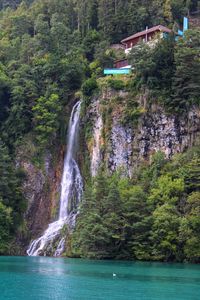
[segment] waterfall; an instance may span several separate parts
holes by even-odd
[[[78,204],[81,200],[83,189],[83,183],[80,171],[78,165],[76,161],[77,147],[81,103],[79,100],[74,106],[72,110],[69,125],[67,140],[67,149],[64,161],[63,176],[62,174],[61,189],[60,204],[59,215],[58,220],[48,225],[47,229],[42,236],[32,242],[27,250],[27,254],[30,256],[46,255],[48,252],[52,251],[53,245],[57,245],[54,251],[54,256],[59,256],[63,253],[65,246],[65,238],[62,234],[62,230],[66,224],[74,227]]]

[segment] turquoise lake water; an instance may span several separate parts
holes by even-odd
[[[200,300],[200,265],[150,263],[146,263],[113,261],[93,261],[74,259],[57,259],[41,257],[30,258],[28,257],[0,257],[0,299],[11,300],[60,300],[64,299],[69,300],[150,300]],[[113,277],[114,272],[117,276]]]

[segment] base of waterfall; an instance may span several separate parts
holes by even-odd
[[[64,228],[67,223],[66,220],[59,220],[50,224],[49,225],[47,229],[42,236],[32,242],[27,252],[28,256],[47,256],[51,255],[55,256],[59,256],[63,253],[65,246],[65,237],[62,236],[62,231],[65,231]]]
[[[31,242],[29,249],[27,251],[28,256],[52,256],[57,257],[61,256],[64,251],[65,251],[67,234],[70,230],[71,231],[74,226],[75,222],[76,214],[71,214],[71,215],[64,219],[59,220],[49,224],[48,227],[41,237]]]

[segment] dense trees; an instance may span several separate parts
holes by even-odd
[[[127,179],[118,177],[118,175],[109,176],[101,172],[86,188],[85,195],[78,218],[75,232],[72,237],[72,255],[84,257],[103,258],[127,258],[147,260],[180,261],[186,260],[200,262],[199,233],[200,202],[199,187],[199,182],[200,168],[198,164],[195,171],[196,180],[190,189],[188,185],[189,177],[192,182],[193,174],[193,167],[189,160],[195,161],[200,155],[199,149],[194,148],[185,154],[180,154],[168,163],[159,152],[153,157],[151,165],[141,167],[136,178],[131,181]],[[152,179],[148,186],[145,184]]]
[[[200,71],[199,73],[200,67],[199,53],[200,51],[200,30],[189,30],[185,33],[185,37],[182,39],[180,39],[175,49],[175,64],[176,68],[174,76],[173,89],[173,95],[174,101],[178,107],[183,109],[188,107],[193,104],[200,104]]]
[[[57,132],[58,128],[58,117],[61,110],[61,106],[59,102],[59,97],[55,94],[51,94],[49,98],[41,97],[36,101],[36,105],[33,108],[35,126],[34,130],[36,131],[36,138],[41,148],[46,147],[50,143],[53,136]]]
[[[200,237],[199,228],[199,218],[200,212],[199,207],[200,197],[200,193],[198,192],[194,192],[189,195],[189,196],[186,203],[187,212],[186,213],[186,217],[184,221],[181,229],[183,234],[185,235],[186,243],[184,249],[185,254],[187,258],[192,260],[195,261],[199,261],[200,251],[200,240],[199,235]]]
[[[174,36],[170,36],[166,39],[161,40],[155,47],[151,47],[146,44],[141,46],[134,49],[130,55],[130,61],[135,69],[136,75],[136,79],[138,82],[139,86],[144,84],[150,89],[162,91],[170,91],[172,83],[172,79],[174,71]]]
[[[178,112],[185,112],[193,105],[199,105],[200,101],[199,93],[200,95],[200,71],[199,55],[200,47],[200,29],[194,29],[192,30],[188,30],[185,34],[183,39],[179,37],[177,42],[175,43],[173,36],[169,36],[158,43],[154,48],[147,45],[142,45],[133,50],[129,58],[135,69],[136,77],[134,80],[139,88],[143,85],[147,87],[151,92],[153,96],[157,96],[164,103],[168,109]]]
[[[114,42],[119,41],[126,35],[143,29],[147,26],[151,26],[160,23],[168,25],[175,20],[179,20],[182,15],[187,13],[188,10],[193,11],[197,9],[198,1],[194,0],[187,1],[185,0],[165,0],[161,1],[157,0],[111,0],[107,1],[103,0],[98,1],[96,0],[64,0],[60,1],[50,0],[43,1],[37,0],[34,5],[34,13],[39,13],[43,14],[48,11],[50,15],[56,13],[63,19],[65,19],[64,24],[71,30],[78,30],[84,37],[90,29],[100,29],[105,37]],[[31,0],[22,1],[18,0],[2,0],[0,4],[0,8],[13,7],[17,7],[21,2],[29,5],[35,1]]]
[[[22,194],[21,187],[21,183],[24,178],[24,174],[19,170],[15,170],[14,165],[9,155],[7,147],[3,143],[0,138],[0,175],[1,179],[0,184],[0,254],[5,254],[8,250],[9,243],[11,236],[17,231],[17,226],[23,222],[22,215],[24,212],[26,207],[25,200]]]

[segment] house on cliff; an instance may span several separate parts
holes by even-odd
[[[116,49],[121,49],[125,51],[125,56],[127,56],[132,49],[142,42],[147,43],[152,46],[156,43],[157,43],[159,39],[164,37],[165,35],[170,33],[171,31],[170,29],[166,27],[161,25],[158,25],[151,28],[146,27],[146,30],[137,33],[126,38],[122,40],[120,44],[116,44],[111,46],[111,48]],[[105,75],[116,74],[129,74],[131,69],[131,65],[129,65],[128,60],[127,58],[115,61],[113,69],[105,69],[104,72]]]
[[[111,48],[116,49],[123,49],[125,52],[125,56],[127,57],[131,50],[135,47],[142,43],[147,43],[148,45],[153,47],[160,39],[164,38],[169,34],[173,31],[172,30],[162,25],[158,25],[151,28],[145,28],[147,29],[137,33],[136,33],[122,40],[120,44],[116,44]],[[113,69],[105,69],[104,71],[104,75],[125,74],[129,74],[133,68],[128,62],[128,58],[126,58],[119,60],[115,61]],[[178,33],[174,33],[177,41],[180,36],[182,37],[184,36],[184,32],[189,29],[189,22],[188,18],[184,17],[183,22],[183,30],[178,30]]]
[[[123,45],[125,52],[127,56],[131,50],[140,43],[142,42],[147,43],[150,45],[154,45],[159,39],[164,37],[173,31],[166,27],[161,25],[158,25],[151,28],[146,28],[146,30],[137,33],[126,38],[121,41],[122,46]],[[127,59],[123,59],[115,62],[115,68],[129,68],[132,66],[129,66],[128,61]]]

